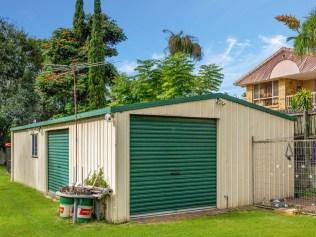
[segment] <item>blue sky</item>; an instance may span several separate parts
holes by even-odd
[[[118,46],[119,56],[111,59],[121,71],[132,73],[137,59],[158,58],[163,57],[166,44],[166,35],[162,33],[162,29],[169,29],[176,32],[182,30],[186,33],[198,37],[200,43],[203,47],[204,55],[202,63],[216,63],[223,67],[225,76],[221,91],[228,92],[234,95],[240,95],[243,90],[232,85],[235,80],[273,52],[283,46],[291,46],[286,41],[286,37],[294,34],[273,19],[275,15],[283,13],[290,13],[302,19],[316,6],[316,2],[311,0],[235,0],[135,0],[131,1],[125,0],[102,0],[102,10],[115,19],[124,30],[128,39]],[[75,0],[29,0],[25,1],[19,0],[0,0],[0,16],[9,20],[33,36],[40,38],[49,38],[53,30],[59,27],[71,27]],[[93,0],[85,0],[85,7],[86,13],[92,12],[93,6]]]

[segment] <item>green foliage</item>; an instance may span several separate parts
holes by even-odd
[[[193,86],[194,86],[195,76],[193,75],[194,65],[190,59],[184,54],[178,53],[171,57],[168,57],[162,62],[160,67],[161,73],[161,93],[158,94],[157,99],[165,99],[191,95],[194,89]]]
[[[62,70],[58,71],[50,71],[50,67],[45,67],[43,72],[38,75],[35,82],[35,89],[39,97],[39,104],[42,109],[41,119],[48,119],[52,117],[58,117],[75,113],[74,112],[73,91],[73,76],[69,74],[64,74]],[[54,31],[51,39],[47,40],[42,43],[42,52],[45,58],[45,63],[68,65],[79,62],[86,62],[87,59],[85,46],[80,43],[72,29],[61,28]],[[82,70],[77,77],[77,93],[78,111],[83,111],[87,110],[87,93],[88,81],[87,70]]]
[[[198,75],[198,80],[196,80],[195,89],[197,94],[201,95],[204,94],[216,91],[219,91],[221,85],[224,78],[224,76],[222,72],[222,67],[221,69],[218,65],[212,64],[208,65],[201,65]]]
[[[100,0],[94,0],[94,13],[93,17],[92,24],[91,38],[89,43],[88,60],[89,64],[104,62],[105,56],[105,47],[103,41],[103,32],[101,28],[102,23],[101,4]],[[89,68],[89,98],[90,108],[93,109],[99,108],[104,106],[106,102],[106,98],[105,75],[103,66],[99,66],[97,67],[93,67]]]
[[[112,95],[114,102],[113,100],[112,105],[116,105],[129,104],[136,102],[135,101],[133,97],[132,91],[133,81],[125,74],[118,74],[116,78],[114,80],[114,85],[112,89]]]
[[[306,89],[302,89],[296,93],[292,98],[291,101],[291,105],[293,109],[304,110],[308,111],[308,110],[312,108],[312,96],[311,91],[310,91]]]
[[[201,60],[202,58],[202,49],[197,40],[195,37],[189,35],[185,35],[182,31],[179,33],[175,33],[169,30],[163,30],[164,33],[168,33],[169,34],[168,43],[168,48],[171,55],[176,55],[174,54],[181,53],[186,54],[196,60]]]
[[[89,15],[85,16],[83,9],[83,0],[77,0],[76,4],[76,8],[73,20],[73,28],[68,29],[61,28],[54,31],[51,38],[42,42],[42,52],[45,58],[45,64],[58,64],[69,65],[77,63],[98,62],[103,62],[106,57],[111,57],[117,55],[115,47],[118,43],[126,39],[122,29],[114,21],[101,11],[100,1],[96,3],[96,24],[93,23],[94,15]],[[50,71],[50,67],[46,66],[43,71],[37,78],[35,86],[36,90],[40,97],[40,102],[42,113],[41,119],[48,119],[52,117],[57,117],[74,114],[73,78],[69,75],[64,74],[62,70],[58,71]],[[77,93],[78,111],[82,112],[105,105],[108,101],[109,97],[109,89],[112,83],[113,78],[117,76],[117,71],[111,63],[107,63],[103,66],[99,66],[94,68],[89,71],[88,69],[80,70],[77,75]],[[97,103],[88,103],[92,101]]]
[[[86,62],[85,49],[80,47],[82,47],[79,40],[76,37],[76,35],[72,29],[63,28],[59,28],[53,32],[51,39],[43,42],[42,47],[43,54],[45,57],[45,63],[69,65],[75,62]]]
[[[103,168],[99,168],[101,169],[95,171],[84,180],[84,185],[98,187],[102,188],[106,188],[108,187],[108,183],[105,181],[104,177],[104,173]]]
[[[117,25],[116,21],[112,19],[104,13],[102,13],[101,16],[102,20],[101,23],[101,27],[100,29],[103,33],[103,40],[105,48],[105,55],[106,57],[110,57],[117,56],[118,54],[117,50],[115,47],[117,44],[127,39],[122,29]],[[93,15],[88,15],[87,18],[88,30],[88,34],[90,37],[93,26]]]
[[[277,20],[284,23],[289,29],[293,30],[298,33],[297,35],[293,37],[289,37],[288,40],[294,40],[294,49],[297,54],[302,56],[303,55],[310,54],[308,53],[315,54],[316,52],[316,10],[313,10],[306,18],[306,20],[302,23],[295,17],[294,16],[286,15],[281,15],[276,17]]]
[[[58,74],[47,72],[49,73],[43,73],[39,76],[37,78],[35,85],[35,89],[39,96],[39,100],[40,104],[43,109],[42,114],[43,119],[60,117],[66,115],[73,114],[74,110],[73,95],[73,76],[69,74],[66,74],[62,76],[58,76]],[[87,89],[87,74],[82,73],[77,76],[77,92],[78,112],[82,112],[86,111],[88,106]],[[55,112],[58,111],[58,113]]]
[[[39,45],[39,41],[28,37],[27,34],[19,30],[13,25],[0,18],[0,140],[3,141],[9,137],[9,131],[10,127],[32,122],[36,117],[38,113],[37,101],[37,97],[34,91],[33,85],[35,76],[39,71],[42,58]]]
[[[85,19],[84,7],[84,3],[83,0],[76,0],[75,11],[75,13],[73,19],[73,26],[74,32],[78,40],[79,38],[80,42],[84,42],[86,40],[87,26]]]
[[[129,77],[124,74],[117,76],[114,80],[114,84],[112,89],[113,103],[114,105],[121,104],[126,104],[173,98],[183,96],[200,95],[218,90],[222,82],[223,78],[222,69],[215,65],[214,64],[201,66],[197,75],[194,72],[194,65],[191,58],[184,54],[178,53],[179,54],[172,55],[162,60],[150,60],[138,61],[138,65],[135,70],[135,75]]]
[[[300,32],[294,40],[294,48],[296,52],[300,55],[302,55],[310,53],[316,53],[316,11],[314,11],[310,13],[310,14],[303,23]]]
[[[134,99],[134,101],[142,101],[144,102],[151,101],[157,98],[157,96],[161,90],[161,86],[160,79],[161,77],[160,62],[159,60],[155,60],[149,59],[151,60],[138,60],[138,65],[135,69],[137,76],[135,76],[133,85],[132,90],[132,95]]]

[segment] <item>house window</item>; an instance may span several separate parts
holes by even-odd
[[[253,98],[253,102],[260,105],[265,106],[267,106],[278,105],[279,97],[278,99],[279,93],[279,85],[278,81],[271,81],[273,82],[268,82],[254,85]]]
[[[254,91],[253,98],[256,99],[260,99],[260,89],[259,84],[255,85],[254,86]]]
[[[32,156],[33,158],[37,158],[38,156],[38,134],[32,134]]]
[[[279,82],[277,81],[273,81],[273,82],[272,86],[273,90],[272,96],[275,97],[279,96]]]

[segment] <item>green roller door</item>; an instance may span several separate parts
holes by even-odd
[[[48,132],[48,191],[53,192],[58,191],[60,187],[64,186],[69,184],[69,130],[57,130]]]
[[[147,214],[150,213],[216,206],[216,120],[208,119],[198,119],[171,117],[145,116],[140,116],[132,115],[130,121],[130,211],[131,215]]]

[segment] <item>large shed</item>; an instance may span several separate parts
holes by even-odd
[[[271,139],[293,137],[293,117],[268,109],[222,93],[200,96],[112,107],[78,114],[76,123],[75,116],[71,116],[40,122],[18,127],[12,129],[12,180],[23,183],[45,193],[56,192],[60,186],[81,182],[92,172],[102,167],[107,181],[113,190],[113,196],[108,199],[106,217],[108,221],[116,223],[125,222],[136,216],[193,210],[217,207],[221,208],[247,206],[253,203],[253,194],[252,139]],[[285,176],[283,184],[279,179],[283,197],[293,195],[295,185]],[[286,176],[292,175],[287,171]]]

